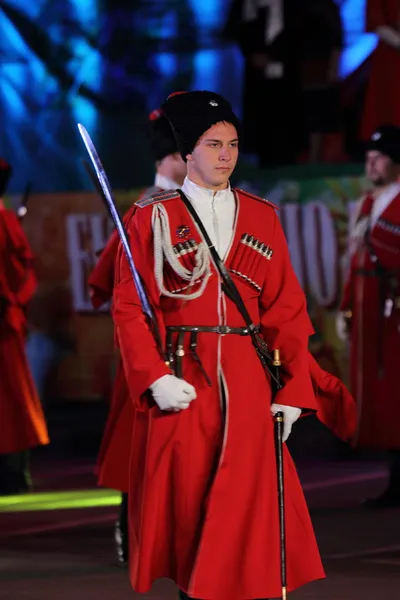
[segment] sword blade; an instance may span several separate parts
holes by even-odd
[[[155,321],[153,312],[139,276],[130,248],[127,235],[120,216],[117,210],[115,200],[112,193],[110,184],[99,156],[93,143],[87,131],[83,125],[78,124],[79,131],[91,161],[99,183],[102,194],[117,230],[126,256],[143,311],[149,317],[154,327]],[[99,191],[97,184],[95,188]]]

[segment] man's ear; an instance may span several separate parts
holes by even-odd
[[[192,154],[187,154],[186,156],[186,160],[188,161],[192,161],[193,159]]]

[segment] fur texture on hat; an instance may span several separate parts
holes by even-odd
[[[155,109],[149,116],[149,121],[151,129],[150,139],[151,137],[151,149],[155,162],[161,161],[165,157],[178,152],[178,148],[176,140],[170,124],[168,120],[163,113],[161,109]]]
[[[395,163],[400,164],[400,127],[389,124],[383,124],[372,134],[371,138],[367,144],[367,150],[375,150],[391,158]]]
[[[12,168],[10,164],[5,161],[4,159],[0,158],[0,198],[3,196],[7,189],[8,183],[11,177],[12,172]]]

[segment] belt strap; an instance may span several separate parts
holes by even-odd
[[[256,325],[253,323],[241,296],[224,263],[221,259],[210,238],[202,222],[193,206],[181,189],[176,189],[184,204],[200,231],[209,249],[213,262],[223,281],[222,289],[224,292],[236,306],[245,322],[247,327],[257,354],[265,370],[267,370],[277,389],[280,389],[282,386],[269,366],[272,364],[272,357],[265,342],[257,334]]]
[[[208,333],[206,332],[221,334],[219,335],[234,334],[244,336],[250,335],[251,331],[248,327],[231,327],[224,325],[217,326],[167,326],[166,328],[167,332],[185,332]],[[257,332],[260,327],[259,324],[256,328]]]

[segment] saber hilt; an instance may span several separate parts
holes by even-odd
[[[28,211],[27,206],[31,191],[31,184],[27,183],[20,204],[17,209],[17,215],[20,222],[22,222]]]

